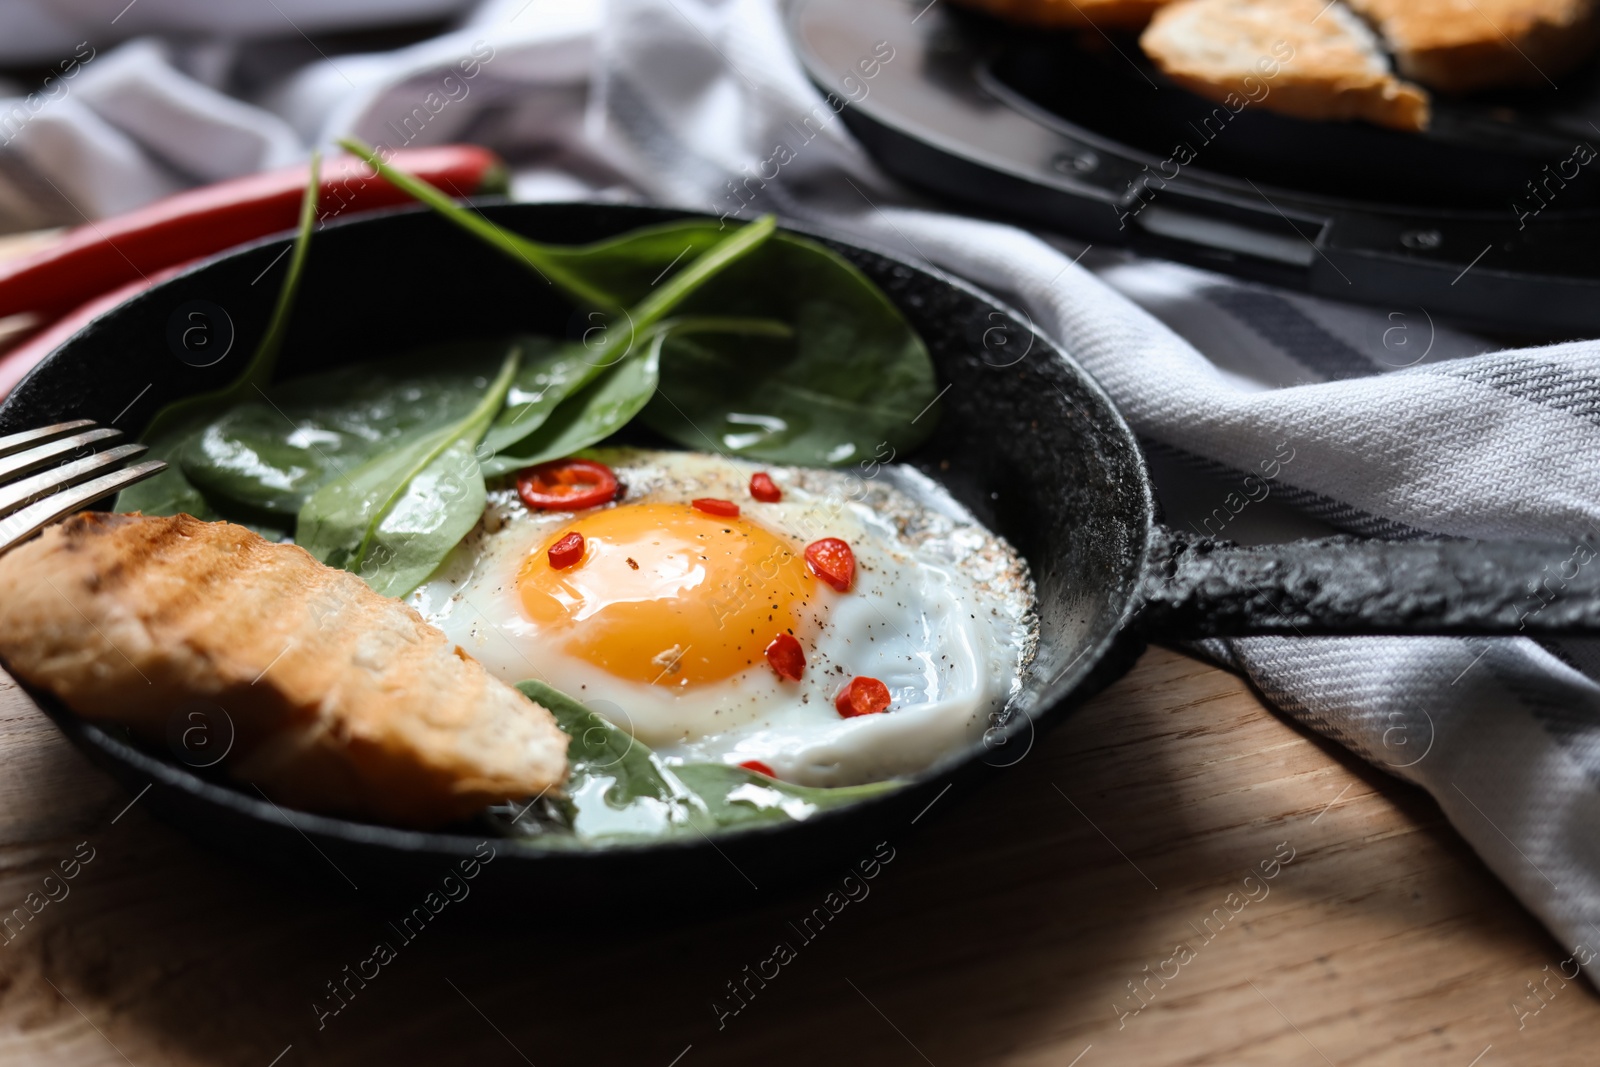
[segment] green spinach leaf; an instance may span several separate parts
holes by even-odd
[[[483,512],[486,490],[477,455],[477,445],[504,401],[517,369],[519,355],[513,352],[475,408],[455,424],[413,440],[331,480],[311,495],[299,513],[296,540],[322,562],[359,573],[372,588],[385,595],[404,596],[424,580],[477,522]]]
[[[594,286],[581,274],[570,271],[557,255],[551,255],[551,247],[528,239],[496,225],[476,211],[459,205],[439,189],[407,172],[391,166],[368,145],[352,137],[336,142],[343,148],[367,162],[386,181],[441,214],[447,219],[552,282],[578,303],[593,307],[612,308],[617,304],[610,294]]]
[[[579,273],[608,295],[616,306],[631,306],[644,298],[672,268],[692,260],[714,247],[730,233],[730,226],[698,219],[688,219],[639,228],[606,240],[575,246],[552,246],[549,250],[574,272]]]
[[[734,765],[715,763],[684,763],[673,768],[680,782],[701,801],[710,820],[720,829],[767,823],[803,820],[820,811],[880,795],[898,788],[900,783],[892,781],[845,787],[810,787],[779,781]]]
[[[117,511],[140,512],[146,515],[168,516],[184,513],[205,521],[215,521],[221,517],[209,499],[186,476],[182,468],[182,459],[191,443],[198,437],[206,423],[203,415],[188,423],[180,424],[157,436],[143,438],[149,449],[145,458],[161,459],[168,463],[167,469],[148,479],[120,492],[116,504]]]
[[[742,768],[720,764],[692,763],[669,766],[626,732],[566,694],[540,681],[523,681],[516,688],[549,710],[569,739],[569,777],[566,788],[573,814],[573,832],[582,840],[592,842],[643,840],[686,833],[695,834],[766,823],[799,821],[828,808],[867,799],[898,788],[897,781],[842,788],[805,787],[770,779]]]
[[[570,696],[544,683],[532,680],[519,683],[516,688],[551,712],[559,727],[569,736],[567,793],[573,832],[584,840],[597,841],[613,838],[634,839],[670,834],[685,826],[695,802],[681,782],[644,745]]]
[[[617,430],[639,412],[655,390],[660,336],[666,329],[666,315],[710,280],[761,246],[774,232],[775,219],[768,215],[729,234],[645,295],[633,308],[603,323],[593,343],[569,344],[562,352],[551,355],[546,370],[547,385],[498,416],[489,433],[488,451],[507,457],[495,463],[492,471],[503,473],[532,461],[526,457],[536,454],[552,459],[600,439],[592,435],[595,427],[605,427],[602,437]],[[711,330],[723,328],[784,333],[783,324],[703,315],[688,327]],[[464,209],[448,203],[440,209],[451,215],[461,213]],[[642,361],[648,366],[629,369],[624,365]],[[556,420],[547,433],[543,427],[552,417]]]
[[[640,353],[624,352],[611,364],[575,379],[585,383],[554,407],[530,418],[525,414],[518,417],[523,424],[531,423],[538,428],[509,444],[497,444],[494,433],[510,410],[509,404],[485,440],[485,453],[493,447],[495,454],[483,462],[484,474],[492,476],[573,454],[610,436],[631,421],[649,403],[657,388],[661,350],[667,337],[690,333],[735,333],[752,336],[785,337],[791,333],[786,325],[774,321],[699,317],[664,320],[646,330]]]
[[[660,335],[656,335],[641,354],[628,356],[606,369],[591,383],[570,396],[549,412],[537,430],[483,462],[485,473],[491,476],[572,454],[610,435],[624,426],[641,410],[654,394],[659,376]]]
[[[850,264],[820,245],[782,233],[752,254],[737,275],[714,278],[682,305],[681,313],[768,317],[793,324],[793,339],[674,336],[663,348],[658,398],[642,413],[647,424],[687,448],[706,449],[708,438],[727,453],[767,462],[807,465],[838,465],[881,454],[881,443],[903,452],[924,441],[937,421],[935,373],[923,342],[885,296]]]
[[[484,464],[486,474],[502,473],[519,465],[502,463],[497,456],[538,430],[558,405],[592,381],[597,374],[605,369],[582,344],[559,343],[553,339],[542,339],[544,346],[526,359],[514,387],[509,391],[505,405],[495,418],[484,438],[482,453],[489,457]]]
[[[371,146],[350,137],[337,143],[369,164],[386,180],[464,230],[549,281],[582,306],[616,312],[647,299],[678,264],[691,264],[726,241],[730,234],[756,227],[745,236],[759,242],[773,229],[774,221],[768,216],[745,226],[707,220],[684,220],[636,229],[625,234],[584,245],[568,246],[540,243],[497,225],[472,208],[460,204],[439,189],[383,161]],[[688,277],[688,289],[699,283],[696,278]]]
[[[711,280],[764,244],[775,231],[776,218],[765,216],[725,234],[703,228],[659,270],[631,308],[600,318],[593,343],[573,343],[548,358],[541,390],[517,398],[496,418],[487,435],[488,472],[494,475],[574,452],[621,428],[642,410],[656,390],[660,350],[658,326],[668,314]],[[581,302],[615,309],[620,297],[596,288],[584,271],[598,267],[613,285],[626,273],[637,286],[641,254],[659,255],[684,232],[631,234],[599,246],[563,250],[533,242],[497,226],[423,182],[389,166],[366,145],[348,139],[339,143],[371,164],[380,174],[448,219],[541,274]],[[626,262],[631,270],[619,273],[615,267]]]
[[[165,460],[169,465],[165,471],[120,493],[116,506],[120,511],[138,511],[152,515],[170,515],[185,512],[207,521],[219,517],[216,509],[202,491],[189,482],[182,468],[183,457],[212,415],[252,396],[271,379],[284,339],[309,250],[320,186],[320,153],[311,154],[309,176],[289,262],[270,320],[241,376],[224,389],[178,400],[159,410],[140,438],[149,448],[144,458]]]
[[[204,426],[181,457],[184,475],[210,498],[278,516],[290,525],[310,495],[343,473],[351,472],[379,455],[459,422],[479,404],[486,386],[510,352],[520,350],[525,356],[512,393],[530,380],[528,353],[553,349],[554,342],[536,336],[439,345],[393,358],[350,366],[285,382],[220,414]]]
[[[884,446],[903,452],[921,443],[937,424],[937,383],[925,345],[886,296],[853,265],[818,243],[785,233],[750,247],[738,272],[691,277],[693,264],[714,259],[726,224],[713,220],[685,220],[644,229],[583,247],[551,247],[508,232],[423,183],[384,164],[364,144],[341,142],[406,191],[508,255],[541,273],[581,304],[610,311],[632,304],[663,314],[681,302],[680,313],[774,319],[794,325],[794,338],[785,344],[734,338],[672,340],[662,352],[658,396],[642,413],[647,424],[688,448],[704,448],[708,438],[721,450],[763,461],[811,465],[840,465],[883,453]],[[663,292],[662,277],[687,282],[682,292]],[[641,318],[630,326],[638,338],[650,322]]]

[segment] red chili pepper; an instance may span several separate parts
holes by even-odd
[[[702,512],[713,516],[730,518],[739,516],[740,510],[738,505],[726,500],[715,498],[697,498],[692,501],[692,507]]]
[[[884,712],[891,704],[891,696],[885,684],[878,679],[867,677],[855,677],[835,697],[835,706],[841,717],[853,717]]]
[[[583,557],[586,546],[584,537],[581,533],[574,531],[564,536],[549,548],[548,557],[551,567],[558,570],[568,568],[578,563]]]
[[[748,760],[738,764],[739,767],[776,779],[777,775],[769,765],[757,760]]]
[[[853,552],[847,543],[837,538],[824,538],[807,546],[804,555],[808,566],[814,574],[839,592],[848,592],[853,584],[856,565]]]
[[[175,264],[214,254],[243,242],[295,228],[309,172],[305,164],[234,179],[176,194],[125,214],[75,228],[58,241],[37,252],[0,265],[0,317],[30,312],[46,320],[55,319],[101,294]],[[505,166],[495,154],[478,146],[456,145],[395,151],[391,162],[453,196],[463,196],[505,188]],[[372,173],[370,166],[351,155],[327,160],[320,175],[319,219],[412,202],[410,197]]]
[[[788,633],[780,633],[765,649],[766,658],[777,675],[782,679],[797,681],[802,677],[806,664],[805,656],[801,645],[795,637]]]
[[[524,469],[517,474],[518,495],[529,509],[542,510],[575,511],[607,503],[615,497],[619,488],[616,476],[606,465],[588,459],[569,458],[543,463]]]
[[[749,485],[749,493],[755,499],[762,502],[773,503],[780,501],[783,493],[766,472],[758,472],[752,475]]]

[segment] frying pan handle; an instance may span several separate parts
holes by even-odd
[[[1545,635],[1600,634],[1600,542],[1588,540],[1563,543],[1456,541],[1389,542],[1339,538],[1242,547],[1156,526],[1141,590],[1143,605],[1138,624],[1153,639],[1262,635]]]

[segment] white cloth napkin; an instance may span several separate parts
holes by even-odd
[[[211,39],[129,43],[83,64],[62,98],[43,107],[0,150],[0,205],[25,218],[30,191],[65,220],[117,210],[178,185],[261,167],[347,133],[394,146],[475,139],[499,150],[517,165],[516,191],[525,198],[615,197],[663,202],[746,219],[769,210],[827,225],[961,274],[1019,306],[1105,385],[1161,466],[1208,472],[1175,479],[1174,520],[1231,537],[1258,535],[1288,510],[1344,530],[1380,536],[1575,539],[1600,531],[1600,345],[1588,341],[1511,351],[1432,322],[1421,307],[1362,309],[1296,296],[1177,266],[1059,241],[935,208],[882,176],[795,63],[772,0],[491,0],[446,35],[391,53],[325,57],[262,79],[248,101],[231,98],[228,44]],[[1207,651],[1246,674],[1279,710],[1433,795],[1462,836],[1591,973],[1600,978],[1600,834],[1600,662],[1591,643],[1417,638],[1270,639],[1206,642]],[[370,4],[322,0],[322,16],[359,19]],[[465,57],[479,60],[471,79],[461,77]]]

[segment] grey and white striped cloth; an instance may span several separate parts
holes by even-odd
[[[195,41],[132,41],[85,65],[65,102],[34,119],[0,153],[0,178],[20,168],[91,213],[105,208],[94,192],[217,178],[216,163],[243,170],[346,133],[391,145],[478,139],[515,160],[523,198],[618,197],[677,204],[721,214],[776,210],[924,258],[1014,302],[1100,379],[1148,445],[1159,468],[1205,469],[1213,479],[1175,478],[1174,517],[1244,540],[1329,526],[1374,536],[1575,539],[1596,532],[1600,491],[1600,342],[1511,349],[1432,322],[1422,307],[1359,309],[1272,291],[1194,270],[1055,241],[933,207],[883,177],[790,55],[773,0],[488,0],[449,34],[395,52],[316,58],[268,77],[255,68],[247,100],[224,95],[241,84],[230,66],[249,50]],[[1272,639],[1208,642],[1208,651],[1247,675],[1283,714],[1335,739],[1374,764],[1429,791],[1481,857],[1583,963],[1600,947],[1600,660],[1590,642],[1408,638]],[[486,44],[493,53],[471,84],[445,82],[457,60]],[[347,5],[355,22],[368,4],[323,0],[325,26]],[[232,146],[232,154],[196,153],[206,143]]]

